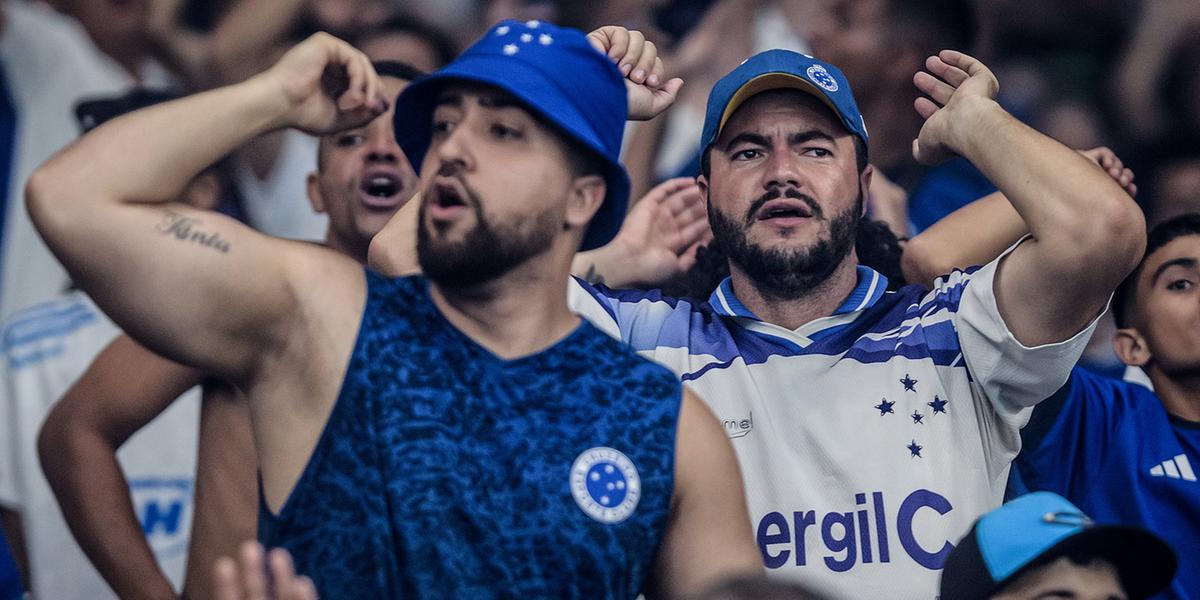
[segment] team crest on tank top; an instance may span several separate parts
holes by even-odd
[[[596,521],[607,524],[620,523],[629,517],[636,509],[641,493],[640,479],[637,468],[624,453],[610,447],[595,447],[581,453],[574,462],[570,474],[570,486],[574,499],[581,510]]]

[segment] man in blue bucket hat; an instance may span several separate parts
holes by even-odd
[[[1144,222],[1137,206],[1106,173],[1078,154],[1015,120],[994,101],[999,84],[984,64],[962,53],[947,50],[929,58],[913,80],[922,95],[913,105],[925,121],[913,148],[916,158],[929,165],[958,154],[975,164],[1007,197],[1029,224],[1032,234],[990,264],[946,275],[927,289],[915,286],[888,293],[885,277],[859,263],[853,245],[873,171],[867,156],[868,131],[846,79],[835,66],[796,52],[771,50],[752,56],[718,82],[710,93],[701,141],[704,150],[699,183],[716,243],[727,254],[730,273],[705,303],[664,297],[658,291],[615,291],[577,281],[572,284],[572,306],[606,331],[668,367],[708,403],[733,443],[745,480],[752,529],[769,575],[796,580],[834,598],[930,598],[947,555],[977,516],[1001,504],[1011,460],[1020,448],[1019,432],[1034,405],[1062,386],[1115,286],[1136,265],[1144,242]],[[629,265],[638,257],[607,257],[606,264]],[[602,38],[624,42],[626,33],[610,29]]]
[[[606,243],[619,226],[627,194],[626,176],[617,161],[627,93],[618,69],[575,31],[531,22],[500,24],[445,70],[415,82],[396,100],[398,142],[421,172],[419,258],[426,276],[386,280],[328,249],[264,237],[223,217],[164,203],[196,170],[260,133],[288,126],[319,133],[354,127],[381,113],[388,106],[366,56],[331,36],[318,33],[251,80],[137,112],[103,125],[39,169],[27,192],[30,211],[44,237],[82,287],[134,337],[153,350],[238,384],[250,397],[262,485],[259,537],[266,545],[284,547],[325,598],[467,597],[634,597],[640,592],[685,596],[726,577],[762,573],[749,531],[736,459],[711,413],[666,370],[641,358],[569,311],[564,294],[571,260],[579,248]]]

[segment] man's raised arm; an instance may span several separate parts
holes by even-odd
[[[293,273],[327,269],[327,264],[353,262],[303,245],[273,240],[225,217],[170,203],[196,174],[254,136],[285,126],[321,134],[363,124],[385,110],[386,101],[379,96],[379,82],[366,56],[332,36],[317,34],[291,50],[271,69],[244,82],[153,107],[112,120],[59,153],[34,173],[27,187],[27,204],[34,224],[77,283],[125,330],[156,352],[234,380],[247,376],[268,340],[282,340],[295,302]]]
[[[913,148],[916,159],[930,165],[958,153],[977,166],[1008,198],[1028,227],[1033,237],[1008,255],[997,272],[994,289],[1000,313],[1012,334],[1027,347],[1065,340],[1081,330],[1102,311],[1115,286],[1138,264],[1144,247],[1145,225],[1141,211],[1121,186],[1085,157],[1019,122],[994,101],[999,84],[985,65],[968,55],[948,50],[926,60],[926,70],[916,74],[913,81],[926,96],[915,100],[915,108],[926,121]]]

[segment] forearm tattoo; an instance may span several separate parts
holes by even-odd
[[[178,240],[195,243],[212,248],[223,253],[228,253],[231,247],[230,242],[220,237],[218,232],[208,232],[198,228],[203,224],[200,220],[170,211],[167,211],[162,221],[154,228],[164,236],[173,237]]]

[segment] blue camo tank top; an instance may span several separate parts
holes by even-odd
[[[289,549],[300,573],[313,577],[322,598],[634,598],[647,580],[668,520],[672,494],[675,435],[682,391],[678,380],[666,369],[640,357],[586,322],[550,349],[511,362],[498,358],[453,327],[434,307],[424,278],[389,279],[367,272],[368,295],[360,329],[339,397],[303,474],[277,516],[261,505],[259,536],[264,545]]]

